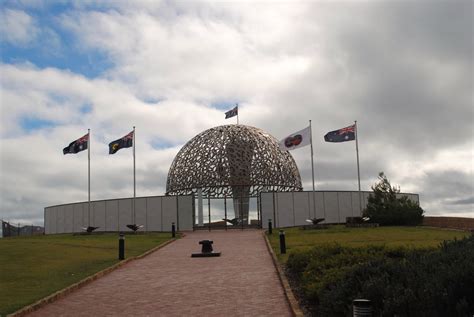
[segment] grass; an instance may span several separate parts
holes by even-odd
[[[279,234],[278,230],[273,230],[273,234],[268,236],[271,244],[280,262],[285,264],[289,253],[301,250],[305,250],[315,246],[326,244],[337,243],[343,246],[358,247],[369,245],[384,245],[389,247],[404,246],[414,248],[424,248],[437,247],[442,241],[447,240],[460,239],[470,234],[468,232],[421,227],[388,227],[366,228],[347,228],[341,224],[336,226],[331,226],[327,229],[309,230],[302,230],[299,228],[290,228],[284,229],[286,239],[287,253],[283,255],[280,254],[279,245]]]
[[[64,235],[54,235],[8,238],[0,239],[0,316],[4,316],[85,278],[118,262],[118,234],[82,235]],[[170,239],[171,233],[151,233],[136,235],[125,235],[125,254],[126,258],[137,256],[154,247]]]

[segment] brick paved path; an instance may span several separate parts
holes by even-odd
[[[186,234],[184,238],[180,239],[142,259],[134,261],[68,295],[65,297],[34,312],[29,316],[192,316],[291,316],[290,310],[261,232],[256,230],[230,230],[226,231],[200,231]],[[214,250],[223,252],[221,257],[205,258],[190,258],[191,253],[200,251],[198,240],[209,239],[214,241]]]

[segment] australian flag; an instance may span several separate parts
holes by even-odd
[[[342,142],[355,140],[355,124],[338,130],[328,132],[324,137],[325,141],[328,142]]]
[[[63,154],[75,154],[88,148],[89,134],[89,133],[82,137],[72,142],[66,147],[63,150]]]
[[[109,144],[109,154],[114,154],[119,150],[123,148],[128,148],[133,146],[133,141],[134,131],[133,131],[121,138],[110,143]]]
[[[238,105],[236,106],[232,109],[226,112],[225,113],[225,119],[227,119],[238,115]]]

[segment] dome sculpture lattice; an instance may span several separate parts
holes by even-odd
[[[167,180],[167,195],[182,195],[196,193],[201,188],[203,197],[233,197],[234,201],[240,197],[256,197],[261,191],[298,191],[302,190],[300,175],[294,159],[288,151],[281,150],[276,139],[262,130],[254,127],[242,125],[225,125],[206,130],[193,138],[179,151],[170,168]]]

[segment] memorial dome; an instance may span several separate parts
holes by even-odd
[[[241,195],[253,198],[263,191],[298,191],[302,190],[300,175],[294,159],[288,151],[280,149],[277,141],[274,137],[262,130],[251,126],[233,124],[215,127],[198,134],[183,146],[176,156],[169,170],[166,189],[167,195],[183,195],[195,193],[201,188],[204,197],[235,197]]]

